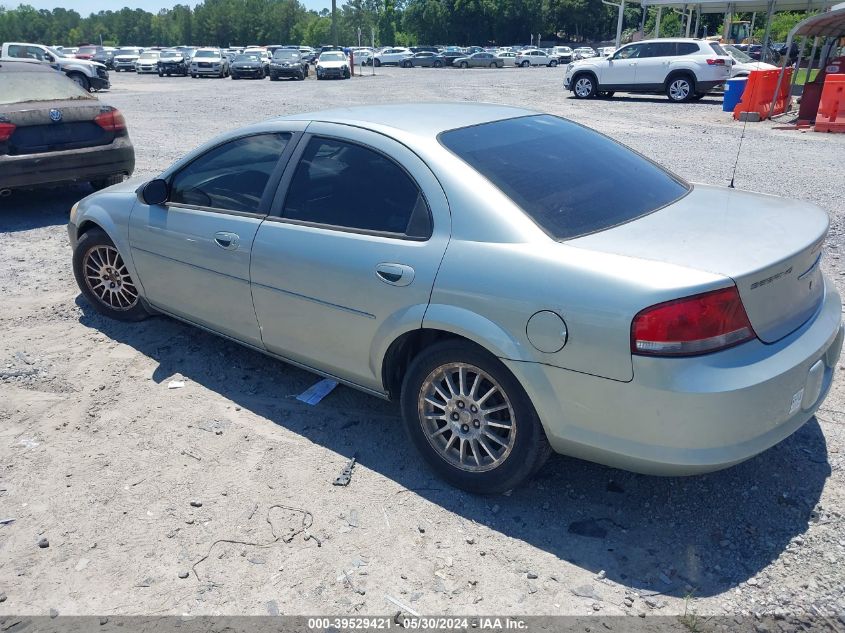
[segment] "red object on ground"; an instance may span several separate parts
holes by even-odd
[[[845,74],[828,74],[825,79],[818,110],[816,118],[815,131],[820,132],[834,132],[845,133]]]
[[[739,120],[742,113],[755,113],[759,114],[759,120],[768,119],[772,103],[776,102],[772,114],[781,114],[786,111],[791,102],[790,88],[793,69],[787,68],[784,73],[780,91],[775,96],[780,70],[759,70],[751,71],[741,100],[734,109],[734,119]]]

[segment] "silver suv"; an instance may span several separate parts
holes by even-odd
[[[201,76],[211,76],[222,78],[229,76],[230,70],[228,57],[222,54],[221,50],[216,48],[204,48],[196,51],[192,60],[190,70],[192,79]]]
[[[704,40],[675,38],[643,41],[626,45],[609,57],[597,57],[579,60],[568,65],[563,86],[582,99],[598,96],[609,97],[616,91],[647,93],[665,93],[671,101],[680,102],[699,99],[729,78],[732,59],[719,43]]]

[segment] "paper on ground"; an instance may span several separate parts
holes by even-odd
[[[330,379],[323,379],[307,389],[297,397],[297,400],[310,405],[316,405],[338,385],[337,381]]]

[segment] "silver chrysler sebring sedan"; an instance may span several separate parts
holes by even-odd
[[[75,277],[84,296],[102,313],[126,321],[164,313],[380,397],[399,399],[408,436],[434,470],[454,485],[476,492],[505,491],[521,483],[554,451],[648,474],[694,474],[726,467],[760,453],[790,435],[814,414],[829,390],[843,340],[840,295],[819,269],[829,217],[817,207],[801,202],[687,182],[613,140],[565,119],[517,108],[473,103],[359,107],[279,118],[228,133],[195,150],[151,181],[122,183],[84,199],[72,209],[69,227]]]

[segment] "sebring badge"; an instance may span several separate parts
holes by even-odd
[[[54,122],[59,122],[62,120],[63,116],[62,112],[57,109],[51,109],[49,112],[50,119]]]

